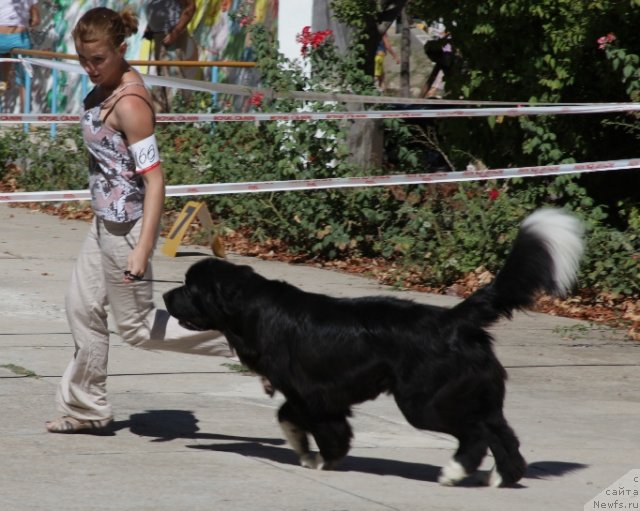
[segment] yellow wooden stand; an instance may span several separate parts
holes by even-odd
[[[204,202],[189,201],[184,207],[172,227],[162,248],[162,253],[170,257],[175,257],[179,246],[185,234],[195,218],[197,218],[207,234],[207,242],[211,247],[214,254],[219,257],[225,257],[225,251],[219,237],[214,234],[214,225],[207,207]]]

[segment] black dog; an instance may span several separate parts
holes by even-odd
[[[519,451],[519,441],[503,416],[506,372],[492,351],[492,338],[485,329],[501,317],[509,318],[514,310],[530,306],[539,291],[562,295],[573,285],[583,248],[581,222],[558,210],[548,209],[538,211],[525,220],[502,270],[491,283],[451,309],[384,296],[353,298],[337,298],[305,292],[285,282],[269,280],[255,273],[251,268],[212,258],[195,263],[186,273],[186,284],[163,295],[168,311],[186,327],[197,330],[214,329],[222,331],[245,365],[266,379],[287,398],[277,416],[286,437],[305,467],[329,469],[349,452],[352,431],[347,420],[352,405],[375,398],[382,392],[392,393],[403,414],[413,427],[447,433],[457,438],[460,445],[449,465],[443,469],[439,481],[447,486],[455,484],[476,471],[490,448],[497,464],[485,483],[493,486],[512,485],[524,475],[526,464]],[[313,435],[321,454],[313,456],[309,449],[308,433]]]

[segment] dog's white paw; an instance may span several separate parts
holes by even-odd
[[[321,455],[316,455],[312,453],[307,453],[300,456],[300,463],[302,467],[313,469],[319,468],[318,466],[319,462],[318,457],[322,461]]]
[[[331,461],[327,461],[323,460],[321,455],[318,455],[318,458],[320,458],[321,462],[318,467],[318,469],[323,470],[334,470],[338,463],[339,462],[335,460]]]
[[[439,484],[446,486],[455,486],[460,482],[467,477],[467,473],[460,463],[452,459],[447,466],[444,466],[438,479]]]
[[[489,474],[487,485],[494,488],[498,488],[502,486],[503,484],[503,480],[496,467],[494,467],[494,468]]]
[[[477,476],[480,484],[491,487],[496,488],[500,488],[503,484],[503,480],[496,467],[488,471],[478,472]]]
[[[325,461],[319,453],[317,454],[308,453],[300,457],[300,462],[303,467],[312,469],[323,470],[334,470],[339,461]]]

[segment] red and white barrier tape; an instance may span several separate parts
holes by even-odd
[[[353,177],[280,181],[225,183],[167,186],[167,195],[172,197],[185,196],[291,191],[382,186],[391,186],[415,184],[463,182],[522,177],[548,176],[579,173],[586,173],[625,169],[640,168],[640,159],[634,159],[528,167],[475,171],[468,171]],[[84,200],[90,200],[89,190],[69,190],[65,191],[21,192],[0,194],[0,203],[29,202],[58,202]]]
[[[162,123],[189,122],[244,122],[289,121],[344,120],[421,118],[482,117],[496,116],[511,117],[539,115],[598,114],[626,112],[640,112],[640,103],[624,103],[620,104],[589,105],[582,106],[560,106],[492,108],[439,109],[384,111],[317,112],[271,113],[201,114],[197,113],[181,114],[156,114],[157,121]],[[80,115],[56,114],[8,114],[0,116],[0,123],[78,123]]]

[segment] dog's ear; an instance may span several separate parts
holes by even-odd
[[[204,309],[210,313],[224,317],[239,317],[243,306],[243,302],[250,292],[251,287],[250,282],[255,273],[251,267],[242,265],[236,265],[225,260],[214,258],[208,258],[197,263],[190,269],[187,275],[187,282],[195,288]]]
[[[215,268],[212,276],[213,284],[216,290],[216,293],[220,300],[221,304],[228,313],[234,313],[241,306],[243,299],[247,299],[247,293],[250,292],[250,282],[253,275],[255,275],[254,271],[251,267],[243,265],[237,265],[224,261],[217,260],[212,263]]]

